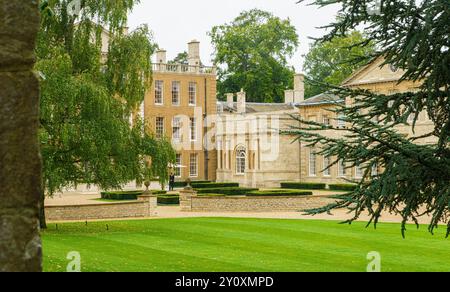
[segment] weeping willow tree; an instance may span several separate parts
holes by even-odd
[[[41,2],[42,18],[37,51],[38,61],[36,67],[41,76],[41,90],[40,137],[43,160],[44,191],[41,200],[41,225],[45,229],[45,215],[43,206],[45,195],[50,195],[67,187],[72,187],[82,183],[97,185],[104,189],[119,188],[133,179],[139,182],[158,175],[163,182],[167,179],[168,174],[167,165],[175,162],[175,152],[167,141],[155,139],[145,131],[145,124],[136,113],[144,99],[145,93],[151,83],[151,56],[155,48],[149,28],[143,26],[130,33],[126,33],[127,14],[140,1],[132,0],[85,0],[77,2],[62,0],[50,0]]]
[[[309,210],[313,214],[330,211],[336,208],[349,208],[354,217],[349,222],[356,220],[362,213],[367,212],[371,217],[369,224],[377,224],[384,211],[400,215],[403,219],[402,232],[404,237],[407,221],[415,221],[418,227],[417,218],[427,214],[431,219],[429,229],[432,233],[442,221],[448,224],[447,237],[450,233],[450,36],[450,2],[446,0],[405,1],[401,0],[380,1],[370,0],[313,0],[313,4],[320,6],[337,4],[341,7],[337,21],[327,26],[329,32],[319,41],[328,42],[361,26],[365,28],[366,39],[357,45],[364,46],[374,44],[377,49],[375,53],[366,56],[366,62],[373,58],[384,57],[384,65],[391,65],[405,71],[401,81],[416,81],[422,84],[419,91],[385,95],[363,90],[333,87],[322,84],[322,88],[352,102],[353,106],[337,106],[336,113],[348,126],[344,129],[319,123],[305,121],[298,117],[301,126],[291,132],[308,145],[320,147],[319,154],[336,158],[330,167],[342,161],[349,167],[362,166],[364,173],[355,190],[341,197],[335,204],[316,210]],[[396,131],[397,126],[408,127],[414,131],[420,112],[426,112],[433,125],[432,130],[422,136],[405,136]],[[341,138],[331,138],[325,133],[329,130],[342,133]],[[378,167],[384,171],[373,176],[371,172],[372,167]],[[434,142],[427,144],[421,142],[425,137]],[[413,117],[412,121],[407,117]]]

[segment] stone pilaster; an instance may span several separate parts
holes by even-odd
[[[181,211],[186,212],[192,211],[192,197],[197,196],[197,194],[194,190],[190,189],[186,188],[188,189],[181,190],[180,193],[180,205]]]
[[[147,203],[147,213],[145,217],[152,217],[156,216],[157,201],[157,197],[156,195],[148,194],[144,194],[139,196],[138,197],[138,201],[143,201]]]

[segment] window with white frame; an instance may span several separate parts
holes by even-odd
[[[180,82],[178,81],[173,81],[172,84],[172,104],[175,105],[180,105]]]
[[[309,175],[312,176],[316,176],[317,170],[316,159],[317,161],[317,156],[314,150],[312,149],[310,150],[309,161]]]
[[[189,82],[189,105],[194,106],[196,105],[197,93],[197,83],[195,82]]]
[[[162,138],[164,135],[164,118],[162,117],[156,117],[156,137],[158,138]]]
[[[341,177],[345,177],[346,175],[346,171],[345,164],[343,160],[340,160],[338,164],[338,176]]]
[[[172,138],[177,141],[181,140],[181,118],[179,117],[174,117],[173,119]]]
[[[159,80],[156,80],[155,83],[155,104],[158,105],[162,105],[163,103],[163,90],[164,82]]]
[[[241,146],[239,146],[236,150],[236,173],[239,174],[245,174],[246,166],[246,151],[245,147]]]
[[[326,125],[331,125],[331,121],[329,116],[325,115],[323,117],[323,124]]]
[[[176,159],[175,172],[175,176],[179,178],[180,177],[182,176],[181,170],[182,164],[182,155],[180,154],[176,154]]]
[[[361,165],[359,165],[355,167],[355,177],[358,178],[362,178],[364,173],[364,171]]]
[[[326,156],[324,156],[323,158],[323,162],[324,166],[323,164],[324,169],[323,174],[325,176],[331,176],[331,169],[329,167],[331,164],[331,158]]]
[[[198,154],[190,154],[190,177],[197,177],[198,175]]]
[[[190,118],[190,140],[192,141],[196,141],[197,139],[197,127],[196,118]]]
[[[340,113],[338,114],[337,127],[341,129],[342,129],[346,127],[345,117],[346,119],[346,117],[344,113]]]

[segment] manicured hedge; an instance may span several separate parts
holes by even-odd
[[[252,188],[228,187],[230,188],[218,188],[198,189],[197,192],[199,194],[221,194],[231,196],[239,196],[246,195],[254,191],[258,191],[258,189]]]
[[[119,191],[115,192],[103,192],[101,193],[101,197],[102,199],[111,200],[137,200],[137,196],[142,195],[143,191]]]
[[[187,186],[187,183],[184,181],[178,181],[180,182],[175,182],[174,187],[177,188],[182,188]],[[194,184],[209,183],[211,183],[211,181],[194,181],[190,183],[192,184],[190,185]]]
[[[151,190],[152,194],[155,195],[163,195],[167,194],[167,191],[159,190]]]
[[[285,182],[281,183],[281,188],[284,189],[298,189],[317,190],[321,190],[326,188],[326,184],[324,183],[311,183],[293,182]]]
[[[157,200],[158,204],[171,205],[177,205],[180,203],[179,196],[180,195],[161,195],[157,197]]]
[[[293,190],[270,190],[266,191],[255,191],[248,194],[246,195],[249,196],[309,196],[313,195],[313,193],[309,191]]]
[[[330,184],[329,187],[330,190],[339,191],[354,191],[356,189],[357,185],[353,184]]]
[[[137,197],[143,194],[144,192],[143,190],[139,190],[137,191],[123,191],[107,192],[103,192],[101,193],[101,197],[102,199],[111,200],[137,200]],[[152,194],[158,195],[165,194],[168,192],[166,191],[159,191],[152,190]]]
[[[199,194],[196,196],[201,197],[226,197],[226,195],[222,194]]]
[[[191,184],[194,189],[201,189],[210,188],[208,189],[215,188],[226,188],[235,187],[239,187],[239,183],[195,183],[197,182]]]

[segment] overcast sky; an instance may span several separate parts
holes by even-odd
[[[141,24],[148,24],[154,35],[154,41],[167,51],[169,61],[180,52],[187,50],[187,43],[195,38],[201,42],[201,50],[202,62],[210,66],[213,50],[207,33],[214,26],[231,22],[242,11],[257,8],[271,12],[276,16],[283,18],[290,18],[292,23],[296,27],[300,42],[300,46],[294,57],[290,60],[290,64],[294,66],[298,72],[302,72],[303,60],[302,55],[306,54],[311,41],[307,37],[319,37],[324,31],[316,28],[333,22],[337,10],[336,6],[319,9],[315,6],[308,6],[304,3],[296,4],[297,0],[165,0],[161,1],[149,0],[141,0],[141,4],[135,7],[129,18],[129,25],[132,30]]]

